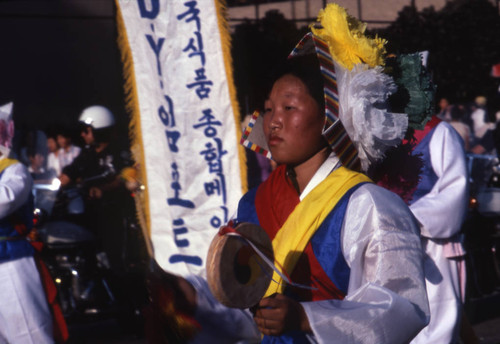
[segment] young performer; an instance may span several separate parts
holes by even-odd
[[[278,166],[264,183],[247,193],[240,202],[236,222],[247,222],[260,225],[272,241],[276,267],[291,277],[288,282],[276,271],[264,297],[252,308],[253,322],[248,311],[224,307],[214,299],[204,279],[198,276],[186,278],[191,284],[180,284],[201,327],[199,335],[192,342],[227,342],[304,343],[407,343],[429,322],[429,311],[423,272],[423,255],[417,223],[406,204],[393,193],[372,183],[359,169],[367,170],[372,161],[382,158],[386,149],[399,143],[405,134],[408,122],[407,115],[388,112],[386,104],[388,96],[397,89],[391,78],[382,72],[384,41],[364,37],[364,25],[351,17],[339,5],[331,4],[318,16],[322,27],[315,27],[298,45],[274,79],[261,118],[256,117],[250,135],[262,131],[266,141],[260,152],[268,149]]]
[[[308,85],[315,70],[320,79],[319,68],[297,57],[290,60],[291,67],[274,84],[266,104],[264,116],[264,129],[273,158],[280,165],[261,186],[245,195],[239,206],[238,221],[258,223],[272,239],[277,266],[283,266],[294,282],[310,288],[282,285],[272,282],[264,299],[259,304],[254,318],[261,333],[265,334],[264,342],[291,342],[311,341],[347,343],[403,343],[409,341],[426,324],[427,302],[423,280],[422,257],[417,227],[410,212],[402,200],[392,193],[373,184],[366,176],[344,167],[338,157],[321,134],[324,126],[324,114],[321,104],[312,97]],[[273,279],[280,281],[279,275]]]

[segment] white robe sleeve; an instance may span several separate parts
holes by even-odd
[[[422,236],[433,239],[442,239],[451,238],[459,232],[467,210],[468,192],[467,168],[465,154],[459,137],[455,130],[446,123],[442,122],[436,127],[430,142],[430,154],[432,167],[438,178],[436,183],[430,192],[411,205],[410,208],[420,223]]]
[[[0,219],[5,217],[17,209],[27,201],[32,185],[32,178],[24,165],[20,163],[16,163],[6,168],[0,178]]]
[[[330,300],[302,303],[316,339],[320,343],[385,343],[408,343],[429,322],[429,311],[423,271],[423,255],[416,221],[408,208],[398,196],[373,184],[365,184],[355,191],[351,197],[345,215],[342,231],[342,246],[345,259],[351,270],[348,291],[345,300]]]
[[[214,298],[205,279],[199,276],[192,275],[186,278],[195,289],[197,293],[197,308],[195,314],[196,320],[201,324],[202,328],[198,335],[188,344],[195,344],[216,343],[220,344],[249,343],[260,343],[261,339],[260,333],[249,310],[245,310],[226,307]]]

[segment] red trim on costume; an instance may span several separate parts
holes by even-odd
[[[255,204],[258,217],[260,223],[269,236],[272,241],[276,234],[285,222],[290,214],[301,201],[297,192],[289,182],[286,176],[286,165],[281,165],[274,170],[265,182],[261,184],[256,193]]]
[[[38,253],[37,251],[34,256],[34,257],[40,277],[52,315],[53,323],[53,331],[54,341],[57,343],[63,343],[67,341],[69,337],[68,328],[61,309],[57,299],[57,289],[48,269]],[[38,248],[34,245],[35,249]]]
[[[426,124],[423,130],[415,130],[413,135],[416,141],[412,141],[412,143],[414,147],[419,144],[422,139],[434,128],[441,122],[441,119],[434,115]],[[406,140],[402,142],[406,143]]]
[[[308,243],[293,272],[291,277],[294,282],[302,285],[306,285],[315,289],[311,290],[302,288],[294,288],[293,290],[300,300],[311,301],[315,301],[331,299],[344,299],[345,295],[330,279],[318,261],[313,251],[312,244]]]
[[[272,172],[268,179],[261,185],[257,191],[255,199],[255,204],[258,218],[261,226],[266,232],[272,240],[295,208],[300,202],[300,198],[296,191],[286,177],[286,166],[282,165]],[[298,296],[301,301],[312,301],[330,299],[343,299],[345,296],[334,284],[329,278],[321,266],[313,252],[312,245],[308,243],[297,264],[294,270],[291,274],[291,280],[295,283],[310,286],[316,288],[316,290],[311,290],[303,288],[294,288],[294,293]]]

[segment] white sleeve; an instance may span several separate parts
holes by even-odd
[[[260,343],[262,338],[249,310],[244,310],[226,307],[216,300],[212,294],[205,279],[199,276],[192,275],[186,278],[196,290],[197,294],[197,308],[194,316],[201,326],[201,330],[195,338],[188,343],[195,344],[216,343],[220,344],[249,343]]]
[[[13,212],[26,202],[31,191],[32,185],[32,180],[31,176],[24,165],[20,163],[17,163],[6,168],[3,172],[0,178],[0,219],[1,219]]]
[[[429,311],[423,271],[423,255],[416,221],[408,208],[398,196],[373,184],[365,184],[355,191],[351,197],[345,215],[342,231],[342,247],[346,261],[350,268],[350,276],[348,292],[344,300],[328,300],[302,303],[314,334],[319,343],[407,343],[429,322]]]
[[[431,191],[410,206],[413,213],[421,224],[421,236],[434,239],[441,238],[450,238],[459,232],[467,210],[468,198],[468,183],[466,157],[458,135],[454,129],[446,123],[442,122],[436,128],[431,139],[429,147],[432,167],[438,178]]]

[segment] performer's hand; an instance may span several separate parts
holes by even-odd
[[[277,296],[265,298],[261,300],[254,315],[254,319],[260,331],[265,335],[277,336],[290,331],[299,329],[304,332],[312,332],[305,312],[301,304],[286,296],[279,294],[275,295]]]

